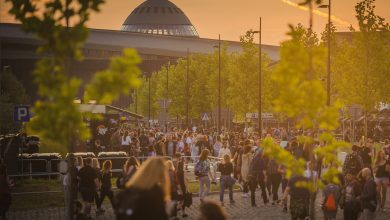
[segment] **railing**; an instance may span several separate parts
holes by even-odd
[[[18,174],[8,175],[11,177],[28,177],[30,180],[34,177],[49,177],[49,181],[53,176],[57,176],[59,180],[62,174],[57,170],[53,170],[52,164],[57,164],[54,166],[58,166],[59,162],[64,159],[36,159],[22,158],[24,159],[19,158],[17,162],[21,164],[21,169]],[[185,162],[185,166],[187,173],[187,177],[190,182],[198,182],[197,178],[194,174],[194,168],[196,163],[199,159],[199,156],[182,156]],[[100,163],[106,160],[111,160],[112,162],[116,161],[121,160],[120,168],[117,166],[111,170],[114,173],[122,173],[122,167],[124,163],[129,157],[104,157],[102,158],[97,158]],[[211,162],[211,171],[216,180],[218,179],[219,172],[217,172],[217,163],[222,159],[217,157],[208,157]],[[32,165],[35,163],[41,163],[39,168],[45,167],[45,171],[33,171],[38,169]],[[141,163],[151,157],[144,157],[136,157]],[[162,156],[168,159],[172,159],[172,157],[166,156]],[[27,162],[27,172],[25,172],[25,165]]]

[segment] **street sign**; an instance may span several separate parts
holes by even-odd
[[[14,121],[19,122],[27,122],[31,119],[30,118],[29,106],[15,106],[14,109]]]
[[[202,113],[202,121],[208,121],[209,119],[209,118],[207,114],[208,113]]]
[[[262,119],[270,119],[274,118],[274,117],[273,113],[267,112],[260,114],[262,115]],[[258,118],[258,113],[256,112],[252,113],[246,113],[246,118],[250,119],[254,119]]]
[[[258,113],[246,113],[246,118],[251,119],[259,118],[258,117]]]

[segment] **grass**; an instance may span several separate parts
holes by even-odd
[[[16,209],[28,209],[39,208],[60,207],[64,207],[64,196],[62,192],[62,184],[59,180],[55,179],[50,180],[46,179],[27,179],[23,180],[18,180],[15,185],[12,189],[12,201],[11,208]],[[199,189],[199,182],[192,182],[188,184],[188,191],[194,193],[198,193]],[[220,190],[219,182],[218,181],[216,185],[212,183],[210,189],[211,192]],[[116,188],[116,178],[112,178],[112,185]],[[106,198],[105,203],[110,202]],[[236,186],[233,188],[237,189],[240,187]],[[27,193],[29,194],[18,194],[20,193]],[[53,191],[49,194],[48,191]],[[52,192],[54,191],[60,191],[58,192]],[[33,191],[34,193],[28,193]]]

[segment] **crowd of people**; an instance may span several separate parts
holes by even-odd
[[[114,192],[111,179],[113,179],[112,160],[99,161],[95,158],[84,158],[78,157],[71,161],[75,166],[63,179],[65,189],[72,186],[77,189],[72,197],[82,201],[74,204],[76,219],[91,219],[91,207],[96,205],[96,214],[103,213],[102,203],[107,196],[118,219],[178,219],[187,217],[186,209],[192,204],[192,195],[189,191],[188,175],[193,175],[198,179],[201,219],[227,219],[223,207],[229,208],[225,202],[224,193],[228,191],[229,205],[235,204],[233,189],[237,186],[241,187],[243,201],[250,201],[249,205],[256,207],[261,203],[278,207],[284,212],[290,212],[292,219],[306,219],[314,212],[312,204],[314,203],[318,194],[322,194],[320,203],[326,220],[335,219],[340,207],[346,220],[362,219],[367,220],[375,219],[375,213],[385,211],[387,189],[389,185],[390,171],[390,141],[374,144],[372,139],[364,139],[352,146],[350,151],[346,156],[337,181],[325,182],[320,178],[325,168],[321,158],[317,158],[311,153],[315,148],[319,148],[324,144],[316,141],[311,147],[300,143],[296,137],[300,132],[287,133],[285,129],[271,129],[265,136],[273,137],[280,145],[297,159],[306,160],[306,168],[303,174],[288,176],[286,167],[264,154],[262,148],[262,139],[255,133],[222,132],[219,136],[213,132],[190,130],[182,131],[173,129],[166,133],[155,130],[128,130],[123,133],[123,149],[130,155],[124,165],[120,176],[115,178],[118,192]],[[216,184],[219,180],[219,203],[213,202],[208,198],[211,184]],[[258,189],[261,194],[261,202],[255,200]],[[312,187],[301,187],[309,182]],[[193,166],[193,171],[189,171],[189,166]],[[73,174],[76,178],[66,178]]]
[[[256,197],[256,190],[260,189],[262,203],[281,206],[282,211],[291,213],[292,219],[304,219],[310,216],[311,206],[320,190],[318,186],[324,167],[320,158],[315,158],[310,152],[313,148],[321,147],[321,143],[317,142],[310,147],[299,143],[295,137],[296,133],[288,134],[285,129],[273,129],[267,133],[276,140],[297,159],[301,158],[307,161],[305,173],[301,176],[297,175],[287,178],[285,167],[263,154],[261,146],[263,141],[254,133],[246,133],[224,132],[220,135],[205,131],[173,131],[166,133],[152,130],[146,131],[129,130],[124,131],[122,139],[126,144],[123,149],[131,156],[124,165],[122,175],[117,180],[117,185],[122,191],[115,197],[109,180],[112,166],[110,160],[104,161],[101,172],[97,167],[98,163],[91,162],[88,175],[82,168],[78,171],[79,181],[79,188],[84,201],[90,204],[95,200],[98,213],[102,212],[101,203],[107,196],[110,200],[118,219],[165,219],[172,218],[187,217],[185,210],[192,202],[188,190],[187,174],[188,164],[192,163],[194,167],[194,173],[199,183],[199,198],[202,204],[207,203],[211,184],[217,184],[217,170],[219,175],[220,200],[216,207],[225,207],[224,194],[227,189],[230,205],[235,203],[233,191],[234,184],[240,186],[242,191],[242,197],[250,199],[250,204],[255,208],[258,204]],[[325,219],[335,219],[339,208],[343,209],[344,219],[375,219],[375,211],[384,211],[390,172],[390,148],[388,140],[378,148],[374,147],[374,143],[370,138],[352,146],[352,151],[346,156],[338,182],[325,182],[322,194],[321,206],[323,210]],[[314,191],[298,185],[302,182],[312,182]],[[97,182],[91,181],[84,187],[82,179],[87,178],[95,178]],[[100,193],[92,192],[92,184],[100,186]],[[89,217],[90,205],[84,205],[84,214]],[[148,212],[151,206],[160,211]],[[144,161],[141,165],[137,157]],[[153,158],[145,161],[145,157]],[[87,158],[86,167],[90,163]],[[216,171],[212,169],[216,165]]]

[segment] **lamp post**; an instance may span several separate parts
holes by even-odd
[[[259,21],[259,31],[251,31],[252,34],[259,34],[259,41],[258,45],[259,49],[259,53],[258,74],[258,81],[259,85],[258,90],[258,97],[259,95],[258,102],[258,124],[259,134],[261,138],[262,136],[262,116],[261,118],[262,112],[262,57],[261,38],[262,20],[260,16]]]
[[[331,59],[330,55],[331,43],[331,0],[329,0],[328,5],[320,5],[319,8],[328,8],[328,26],[327,30],[328,34],[327,38],[328,55],[327,72],[327,104],[329,107],[330,103],[330,81],[331,75],[330,77],[331,67]]]
[[[167,69],[166,74],[166,97],[165,104],[164,108],[165,107],[166,123],[165,128],[167,133],[168,131],[168,122],[169,118],[168,113],[168,108],[169,92],[169,72],[170,62],[168,61]]]
[[[148,82],[148,124],[150,128],[151,122],[150,123],[151,118],[151,79],[152,73],[150,72],[144,72],[144,76]]]
[[[185,90],[186,94],[186,126],[188,129],[189,125],[189,48],[187,48],[187,62],[186,79],[186,92]]]
[[[218,48],[218,115],[217,128],[217,132],[220,133],[221,133],[221,42],[220,35],[219,33],[218,44],[219,45],[214,46],[214,48]]]

